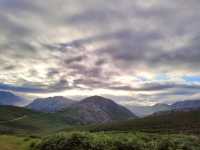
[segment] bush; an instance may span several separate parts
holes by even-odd
[[[159,144],[157,149],[160,150],[176,150],[176,145],[173,143],[174,142],[168,139],[162,139],[160,143]]]
[[[199,140],[198,139],[194,139],[190,137],[180,137],[172,136],[168,137],[157,135],[147,136],[149,135],[140,134],[122,133],[124,134],[118,133],[111,133],[113,134],[105,133],[87,133],[82,132],[78,133],[60,134],[54,136],[48,137],[41,140],[41,142],[31,146],[31,150],[199,150],[200,148]]]

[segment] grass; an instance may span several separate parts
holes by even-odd
[[[38,140],[33,138],[27,137],[20,137],[8,135],[0,135],[0,149],[3,150],[28,150],[31,144],[32,143],[37,141]]]
[[[0,133],[5,134],[13,134],[28,135],[32,134],[39,135],[46,135],[69,126],[68,122],[66,121],[61,117],[57,115],[53,114],[43,113],[37,112],[22,108],[7,106],[0,106]]]

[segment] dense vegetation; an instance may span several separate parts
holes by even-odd
[[[130,120],[121,122],[116,122],[108,124],[104,124],[91,126],[88,127],[89,132],[90,131],[139,131],[151,133],[184,133],[189,134],[187,133],[194,134],[199,134],[200,132],[200,110],[194,110],[192,111],[184,111],[186,112],[177,111],[165,112],[157,114],[147,117],[139,119]]]
[[[165,135],[149,134],[135,133],[89,133],[79,132],[81,133],[76,133],[60,134],[53,136],[45,138],[38,143],[36,144],[32,144],[31,150],[199,150],[200,148],[200,142],[199,138],[193,136],[173,135],[169,136]]]

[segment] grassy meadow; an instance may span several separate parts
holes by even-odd
[[[30,149],[31,144],[33,144],[33,143],[38,141],[39,139],[34,138],[30,137],[23,137],[11,135],[0,135],[0,149],[3,150],[26,150]]]

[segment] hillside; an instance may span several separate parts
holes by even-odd
[[[56,97],[40,98],[34,100],[33,102],[26,106],[26,108],[28,108],[36,111],[47,112],[54,112],[59,111],[67,107],[68,107],[74,103],[76,102],[74,101],[61,96],[56,96]]]
[[[28,110],[24,108],[9,106],[0,106],[0,133],[6,133],[13,134],[11,133],[18,134],[40,134],[47,133],[61,129],[64,127],[67,127],[68,124],[66,124],[71,122],[64,121],[61,117],[60,117],[53,114],[49,114],[36,112],[34,111]]]
[[[0,91],[0,105],[7,105],[18,106],[22,105],[25,101],[23,98],[16,95],[10,92],[4,91]]]
[[[93,97],[89,97],[79,102],[74,104],[60,112],[58,114],[71,119],[77,122],[80,122],[80,124],[103,123],[114,121],[125,120],[132,118],[136,118],[136,116],[127,109],[124,107],[117,104],[111,100],[98,96],[91,96]]]
[[[175,111],[163,112],[158,114],[143,118],[125,121],[121,122],[117,122],[108,124],[104,124],[91,127],[90,128],[91,131],[137,131],[150,132],[157,133],[161,132],[168,133],[193,133],[197,134],[200,133],[200,110],[195,110],[191,111]]]

